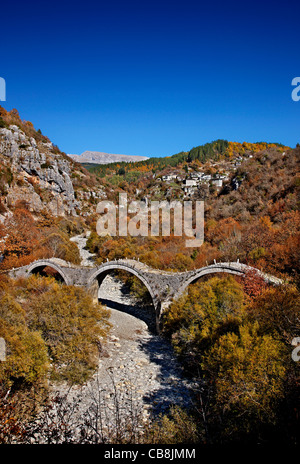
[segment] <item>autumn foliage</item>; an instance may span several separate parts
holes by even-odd
[[[232,277],[214,277],[205,282],[199,281],[190,287],[187,293],[169,307],[163,316],[163,328],[165,335],[169,337],[188,374],[199,384],[196,390],[199,429],[209,443],[230,443],[237,442],[254,443],[273,441],[273,433],[280,442],[292,443],[297,442],[297,433],[299,410],[299,367],[291,358],[291,341],[295,335],[300,333],[299,315],[300,311],[299,291],[293,286],[271,287],[262,284],[258,277],[247,275],[247,282],[239,282]]]
[[[299,174],[300,148],[290,149],[279,144],[230,142],[219,140],[167,158],[152,159],[139,163],[118,164],[90,168],[94,174],[87,175],[80,165],[71,175],[75,192],[89,193],[98,182],[105,199],[117,202],[119,192],[126,192],[130,199],[166,200],[183,199],[180,183],[163,184],[159,177],[176,168],[181,175],[201,169],[212,175],[218,173],[214,161],[230,162],[238,156],[241,160],[219,191],[207,184],[196,191],[194,200],[205,198],[205,225],[204,244],[198,248],[186,248],[185,237],[174,236],[174,225],[170,237],[111,237],[99,237],[96,231],[97,215],[91,212],[80,218],[56,218],[45,210],[37,214],[29,211],[26,202],[19,202],[8,212],[5,198],[12,182],[17,182],[9,166],[4,163],[0,168],[0,256],[0,336],[6,340],[9,356],[5,363],[0,363],[0,442],[7,442],[7,435],[21,439],[23,431],[19,418],[29,417],[33,412],[36,398],[47,396],[48,381],[64,381],[70,384],[84,384],[96,369],[99,351],[109,329],[108,313],[80,288],[64,286],[53,279],[32,276],[26,280],[10,280],[6,275],[7,270],[25,265],[37,259],[56,257],[75,264],[80,264],[79,250],[69,238],[86,230],[92,230],[86,246],[95,256],[96,264],[121,258],[138,259],[151,267],[167,271],[178,272],[200,268],[216,262],[241,262],[255,268],[239,278],[217,276],[193,282],[180,299],[171,303],[162,316],[162,334],[169,339],[186,373],[194,383],[194,408],[191,413],[172,409],[169,416],[162,417],[149,433],[158,443],[193,442],[200,437],[203,443],[266,443],[270,442],[299,443],[299,364],[291,359],[291,339],[300,335],[299,270],[300,255]],[[22,121],[15,109],[9,112],[0,107],[0,125],[18,124],[28,137],[34,136],[38,142],[49,141],[30,122]],[[146,300],[148,293],[136,277],[119,275],[133,293]],[[255,269],[281,278],[281,285],[270,287]],[[95,206],[96,200],[92,195],[89,204]],[[33,410],[23,412],[24,403]]]
[[[89,249],[97,254],[99,263],[107,259],[114,259],[120,257],[137,258],[158,269],[183,271],[202,267],[215,261],[239,261],[279,277],[284,276],[289,279],[296,279],[299,272],[300,218],[298,208],[299,186],[299,167],[298,163],[300,152],[299,147],[293,150],[273,144],[230,144],[228,149],[232,149],[235,154],[251,153],[252,158],[248,158],[238,167],[234,176],[242,181],[237,190],[227,184],[218,193],[208,196],[205,200],[205,223],[204,244],[198,248],[186,248],[184,237],[157,237],[111,237],[101,238],[97,235],[95,226],[97,218],[91,224],[93,231],[88,243]],[[154,179],[150,171],[139,177],[135,183],[126,181],[126,185],[119,184],[109,195],[109,199],[118,202],[118,193],[124,191],[132,195],[137,186],[148,199],[162,200],[166,198],[155,196]],[[176,198],[177,190],[162,186],[169,195],[169,200]],[[138,170],[136,165],[134,171],[127,168],[125,177]],[[113,179],[107,173],[107,183]]]
[[[3,259],[0,268],[4,270],[19,267],[38,259],[45,258],[57,257],[76,264],[80,262],[78,247],[73,243],[69,241],[70,233],[65,222],[51,217],[46,213],[37,220],[26,208],[21,207],[17,207],[14,211],[0,227],[0,251]],[[75,231],[77,226],[74,226]]]

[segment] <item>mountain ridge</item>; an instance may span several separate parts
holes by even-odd
[[[117,162],[135,162],[144,161],[150,158],[149,157],[134,155],[111,154],[109,153],[95,151],[91,151],[87,150],[80,155],[74,154],[67,154],[70,158],[79,163],[107,164]]]

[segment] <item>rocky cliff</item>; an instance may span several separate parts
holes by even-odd
[[[75,214],[76,203],[73,186],[70,176],[72,161],[61,155],[56,153],[52,143],[48,141],[44,142],[38,141],[33,137],[29,137],[16,125],[11,125],[0,129],[0,154],[1,162],[11,170],[15,182],[8,184],[6,194],[4,198],[4,204],[8,207],[13,206],[19,201],[26,201],[32,211],[38,212],[45,208],[55,215]]]

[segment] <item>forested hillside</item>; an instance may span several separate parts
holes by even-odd
[[[290,148],[278,143],[257,142],[259,143],[242,143],[244,144],[230,142],[220,139],[218,140],[195,147],[188,151],[168,156],[158,158],[152,157],[145,161],[141,161],[137,163],[125,162],[105,164],[100,166],[86,163],[81,163],[91,172],[93,172],[102,176],[106,173],[116,171],[121,168],[129,172],[136,169],[136,170],[157,172],[162,170],[167,167],[175,168],[185,163],[189,163],[196,160],[202,163],[204,163],[209,160],[219,161],[232,158],[239,155],[245,155],[268,148],[276,147],[284,149]]]
[[[203,247],[192,249],[186,248],[184,238],[178,237],[126,237],[116,238],[112,237],[102,238],[96,235],[95,228],[88,242],[90,250],[99,254],[99,263],[107,258],[112,259],[118,257],[136,257],[154,267],[170,270],[181,270],[198,268],[215,261],[240,261],[279,276],[283,274],[292,278],[297,275],[299,268],[299,162],[300,148],[284,150],[280,147],[274,146],[266,148],[262,145],[254,151],[251,145],[251,157],[246,157],[229,172],[228,179],[221,188],[217,189],[209,183],[201,183],[190,198],[205,200],[205,241]],[[124,190],[133,196],[137,187],[139,192],[138,198],[159,199],[185,199],[179,184],[173,181],[165,182],[150,175],[135,171],[137,177],[135,182],[130,183],[131,170],[127,174],[111,177],[109,183],[118,182],[112,196],[118,202],[116,194]],[[202,166],[197,165],[197,169],[216,171],[223,168],[222,164],[212,166],[206,163]]]

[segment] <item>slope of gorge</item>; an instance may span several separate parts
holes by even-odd
[[[62,152],[39,130],[35,130],[31,122],[21,120],[17,110],[7,111],[0,106],[0,215],[23,203],[32,213],[39,213],[44,210],[54,216],[76,215],[90,206],[91,195],[89,191],[93,185],[93,198],[102,197],[102,190],[96,187],[94,176]]]
[[[173,156],[134,163],[117,163],[90,167],[90,172],[63,153],[29,122],[21,120],[16,109],[9,112],[0,107],[0,339],[6,343],[6,362],[0,362],[0,443],[175,443],[226,444],[299,443],[299,362],[291,356],[299,349],[291,344],[300,334],[299,307],[299,218],[299,144],[294,150],[280,144],[216,141]],[[283,279],[283,285],[268,286],[258,274],[249,272],[243,277],[215,275],[191,283],[180,299],[172,302],[162,315],[161,324],[165,349],[159,337],[148,333],[155,320],[155,312],[148,290],[136,276],[123,272],[106,277],[98,292],[99,305],[84,288],[62,284],[60,276],[48,265],[37,275],[16,279],[9,278],[7,271],[39,259],[56,257],[76,265],[90,264],[91,253],[94,265],[120,258],[135,259],[161,270],[176,272],[197,269],[215,262],[239,261]],[[96,205],[100,198],[118,203],[119,192],[126,192],[129,200],[138,199],[149,205],[152,200],[205,200],[205,228],[203,246],[194,248],[185,247],[185,236],[144,236],[100,237],[96,231]],[[73,385],[79,396],[67,396]],[[127,220],[134,214],[128,210]]]

